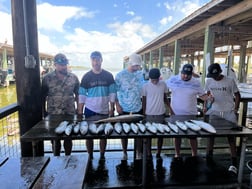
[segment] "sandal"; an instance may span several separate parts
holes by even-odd
[[[229,171],[235,173],[233,174],[237,174],[237,168],[235,166],[231,165],[228,170]]]

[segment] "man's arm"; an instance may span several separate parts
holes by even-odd
[[[78,110],[78,115],[82,115],[83,113],[84,103],[78,103],[77,112]]]
[[[113,117],[114,116],[115,106],[114,108],[115,104],[114,102],[110,102],[109,113],[109,117]]]
[[[122,114],[123,112],[122,108],[119,103],[118,98],[117,100],[116,98],[115,103],[116,110],[118,114]]]
[[[235,110],[236,114],[239,109],[240,102],[241,96],[239,91],[235,93],[234,92],[235,98],[235,103],[234,112]]]
[[[48,89],[45,83],[45,82],[44,78],[42,81],[41,94],[42,111],[43,117],[46,117],[47,116],[46,105],[46,100],[48,92]]]
[[[142,105],[143,115],[147,114],[146,113],[146,96],[142,96]]]
[[[164,93],[164,102],[167,106],[169,110],[170,114],[170,115],[174,115],[174,113],[171,107],[170,102],[168,98],[168,93]]]

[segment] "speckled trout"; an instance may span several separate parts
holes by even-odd
[[[125,122],[123,123],[128,122],[126,123],[132,122],[136,122],[141,120],[145,117],[143,115],[139,114],[132,114],[130,115],[123,115],[112,117],[107,118],[95,121],[94,123],[112,122],[116,123],[117,122],[122,122],[120,123]]]

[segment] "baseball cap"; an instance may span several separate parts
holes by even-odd
[[[68,60],[64,54],[60,53],[59,53],[55,55],[54,59],[54,63],[62,65],[64,65],[68,64]]]
[[[184,74],[188,75],[192,75],[193,69],[193,68],[192,64],[185,64],[182,68],[181,73]]]
[[[97,51],[95,51],[91,53],[90,58],[91,58],[94,59],[92,58],[97,59],[102,59],[102,55],[101,52]]]
[[[159,78],[161,74],[160,75],[160,70],[157,68],[152,68],[149,72],[149,78],[152,79],[159,79]]]
[[[133,55],[132,53],[129,57],[128,64],[132,66],[138,65],[141,66],[143,62],[142,63],[142,59],[140,55],[135,53]]]
[[[208,68],[208,72],[207,77],[214,78],[218,76],[219,76],[219,75],[222,71],[222,70],[219,64],[218,63],[215,63],[211,64]]]

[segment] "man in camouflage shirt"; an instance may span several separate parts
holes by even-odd
[[[44,115],[51,114],[49,115],[56,114],[65,114],[72,115],[76,113],[76,108],[78,103],[79,89],[79,81],[76,75],[67,71],[68,60],[64,54],[58,53],[54,58],[55,67],[55,71],[51,72],[44,76],[42,80],[42,104]],[[65,139],[64,142],[65,155],[70,155],[72,148],[72,139]],[[54,155],[60,156],[61,143],[60,140],[55,140],[55,150],[53,147]]]

